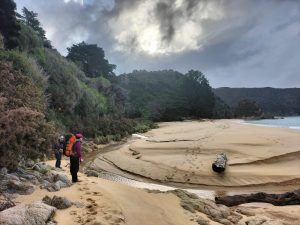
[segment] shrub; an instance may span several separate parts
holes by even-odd
[[[47,77],[43,70],[42,69],[36,62],[37,61],[28,55],[28,54],[17,51],[2,51],[0,54],[0,59],[1,59],[5,61],[13,62],[12,63],[14,70],[20,71],[23,74],[31,78],[37,85],[37,86],[41,86],[45,90],[47,86]]]
[[[20,51],[29,52],[30,52],[36,48],[44,47],[43,46],[43,42],[42,40],[33,29],[29,26],[23,25],[25,24],[20,23],[21,31],[20,29],[20,34],[18,38],[18,47]]]
[[[1,80],[0,85],[0,89],[2,96],[7,98],[9,100],[7,104],[10,109],[15,109],[21,107],[25,107],[30,108],[36,111],[42,112],[46,112],[46,99],[44,95],[43,90],[39,87],[35,85],[31,79],[14,70],[9,64],[0,62],[0,78]]]
[[[48,80],[48,85],[47,92],[50,96],[50,103],[51,107],[55,109],[55,111],[62,112],[73,113],[75,107],[78,103],[82,95],[82,93],[79,82],[77,76],[84,76],[80,70],[72,63],[69,62],[53,50],[47,49],[38,49],[34,51],[34,56],[37,60],[39,64],[44,70],[49,77]]]
[[[46,108],[45,100],[42,89],[36,86],[29,77],[24,76],[20,72],[13,70],[12,66],[6,63],[0,62],[0,77],[1,81],[0,86],[0,137],[0,165],[13,169],[17,166],[20,160],[29,158],[34,159],[39,158],[48,153],[50,145],[54,139],[56,131],[52,123],[48,123],[44,118],[44,112]]]

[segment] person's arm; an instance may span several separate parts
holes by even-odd
[[[81,143],[79,140],[77,143],[77,147],[76,145],[77,149],[77,153],[81,163],[82,161],[83,163],[83,156],[82,152]]]

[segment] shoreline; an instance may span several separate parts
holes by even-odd
[[[161,179],[157,177],[150,176],[138,170],[141,165],[146,170],[154,167],[148,167],[142,164],[156,163],[154,165],[166,168],[164,162],[157,160],[158,157],[165,157],[164,151],[172,151],[168,149],[173,148],[174,144],[182,145],[182,143],[191,143],[195,142],[206,141],[205,138],[199,141],[196,139],[190,139],[182,140],[178,139],[176,142],[176,137],[167,137],[159,138],[156,134],[160,128],[148,132],[143,135],[148,136],[148,140],[136,140],[129,143],[127,147],[122,146],[119,150],[107,153],[101,158],[115,170],[111,171],[106,166],[102,167],[100,160],[95,159],[93,169],[98,170],[102,170],[114,173],[132,179],[144,182],[151,181],[154,183],[178,187],[181,188],[186,188],[211,190],[222,189],[227,191],[243,189],[257,191],[264,190],[269,191],[271,186],[271,191],[279,192],[292,190],[295,187],[300,183],[298,176],[284,178],[284,176],[278,180],[274,179],[266,179],[267,182],[249,183],[243,183],[240,185],[232,185],[220,184],[216,185],[204,183],[195,183],[190,181],[179,179],[179,181],[170,179]],[[277,150],[271,154],[267,154],[264,158],[255,156],[252,156],[253,159],[249,160],[242,159],[239,163],[235,156],[235,162],[229,161],[229,167],[233,168],[234,167],[245,166],[250,162],[254,163],[258,160],[267,160],[275,156],[283,157],[284,152]],[[278,134],[282,135],[288,133],[288,135],[292,134],[292,138],[295,143],[295,134],[298,138],[299,132],[285,128],[276,129],[276,131],[272,130],[275,128],[267,128],[269,132],[275,132],[273,136]],[[262,143],[257,144],[254,140],[250,140],[255,143],[240,143],[242,147],[247,149],[256,148],[271,147],[266,146]],[[208,123],[217,124],[217,126],[224,126],[224,123],[231,126],[237,121],[220,120],[222,121],[213,121],[200,122],[200,123]],[[126,165],[119,159],[115,161],[116,157],[125,159],[127,163],[131,164],[138,163],[137,167],[127,170]],[[170,158],[179,154],[184,157],[180,151],[185,147],[184,145],[181,149],[173,151],[170,155]],[[177,168],[175,172],[187,171],[186,175],[190,170],[179,170],[182,168]],[[163,128],[173,123],[162,123],[161,125]],[[149,140],[153,140],[148,151],[147,147]],[[287,152],[294,152],[298,155],[298,151],[294,149],[291,149]],[[243,130],[253,130],[250,125],[247,128],[243,127]],[[144,155],[152,157],[143,161]],[[162,148],[154,151],[153,147]],[[137,145],[136,142],[143,142],[141,145]],[[189,122],[178,122],[178,124],[183,123],[191,123]],[[217,175],[211,173],[212,178]],[[196,173],[195,170],[191,170],[191,173]],[[166,147],[169,143],[172,147]],[[272,178],[277,175],[273,173]],[[274,188],[274,184],[277,184],[276,188]],[[238,156],[242,157],[241,152]],[[284,163],[286,162],[282,159],[280,159]],[[240,124],[241,126],[245,126],[244,124]],[[191,154],[194,150],[190,150]],[[199,124],[199,121],[194,123]],[[263,132],[267,131],[265,128]],[[172,131],[166,130],[170,133]],[[141,151],[137,148],[140,147]],[[202,173],[204,177],[206,176]]]
[[[299,132],[300,132],[300,126],[294,126],[280,125],[264,124],[256,123],[252,121],[263,121],[268,120],[272,121],[277,120],[282,120],[292,118],[296,118],[294,117],[300,118],[300,116],[291,116],[289,117],[285,117],[278,119],[268,119],[252,120],[248,120],[250,121],[244,120],[240,120],[240,122],[241,124],[250,125],[266,127],[277,128],[282,128],[286,129],[295,130]]]

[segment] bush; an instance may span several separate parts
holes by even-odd
[[[18,38],[18,47],[20,51],[29,52],[29,53],[33,51],[35,48],[39,48],[43,47],[43,42],[42,40],[34,30],[29,26],[23,25],[25,24],[20,23],[21,31],[20,29],[20,34]]]
[[[42,90],[34,84],[30,78],[23,75],[20,72],[13,70],[12,66],[6,63],[0,62],[0,77],[1,81],[0,86],[1,91],[0,96],[0,165],[13,169],[17,166],[19,161],[29,158],[34,159],[39,158],[48,153],[49,148],[55,137],[56,131],[52,123],[45,122],[43,111],[46,109],[46,105]]]
[[[45,90],[47,86],[47,77],[43,70],[42,69],[36,62],[37,61],[28,55],[28,54],[17,51],[2,51],[0,54],[0,59],[1,59],[5,61],[13,62],[12,63],[14,70],[20,71],[23,74],[33,79],[34,82]]]
[[[235,116],[239,118],[244,117],[257,117],[262,115],[262,110],[258,104],[254,101],[249,100],[245,99],[246,100],[241,100],[238,104],[235,109]]]
[[[5,97],[9,100],[7,104],[10,109],[15,109],[21,107],[26,107],[36,111],[42,112],[46,112],[46,99],[42,89],[34,84],[31,78],[27,77],[16,71],[9,64],[0,62],[0,78],[1,80],[0,85],[0,89],[3,97]]]
[[[87,86],[88,85],[86,85],[82,83],[80,85],[82,92],[83,90],[82,96],[75,108],[75,114],[80,116],[82,118],[86,118],[88,117],[93,120],[99,118],[99,117],[104,115],[104,114],[107,110],[107,101],[106,97],[96,90]]]
[[[37,60],[40,65],[44,70],[49,77],[48,80],[48,85],[47,92],[50,96],[50,103],[51,107],[55,109],[55,111],[62,112],[73,113],[75,107],[78,103],[82,95],[82,93],[79,82],[77,76],[84,76],[80,70],[73,64],[69,62],[53,50],[47,49],[38,49],[34,52],[34,56]]]

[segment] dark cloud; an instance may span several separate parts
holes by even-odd
[[[175,11],[174,13],[173,5],[172,1],[169,1],[165,2],[159,2],[156,4],[155,11],[156,16],[160,25],[160,31],[162,35],[162,40],[164,41],[168,41],[172,40],[173,36],[175,32],[174,23],[174,17],[175,17],[177,13]]]
[[[117,73],[129,72],[135,69],[155,70],[160,69],[174,69],[184,73],[190,69],[198,69],[204,72],[214,87],[223,86],[249,86],[300,87],[300,57],[299,53],[300,45],[300,1],[296,0],[250,0],[153,0],[84,0],[85,4],[78,0],[16,0],[18,7],[24,6],[40,14],[39,18],[53,44],[62,54],[66,54],[66,48],[72,44],[84,41],[91,43],[96,43],[103,48],[109,61],[117,65]]]

